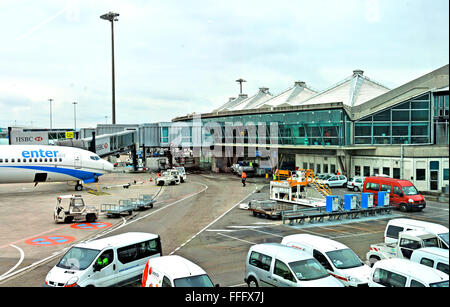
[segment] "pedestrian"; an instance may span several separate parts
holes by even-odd
[[[273,175],[273,181],[276,181],[277,180],[276,175],[276,173],[273,173],[272,177]]]
[[[246,186],[246,182],[247,174],[243,171],[241,176],[243,187],[244,187]]]

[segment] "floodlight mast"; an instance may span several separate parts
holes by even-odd
[[[115,100],[115,69],[114,48],[114,21],[118,21],[118,19],[119,13],[110,12],[109,13],[101,15],[100,18],[111,22],[111,34],[112,56],[112,124],[116,124],[116,119]]]

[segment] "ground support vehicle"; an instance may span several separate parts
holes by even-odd
[[[253,212],[253,216],[259,216],[264,217],[270,219],[277,219],[281,218],[283,210],[286,210],[293,206],[286,204],[281,204],[276,201],[270,200],[251,200],[248,205],[248,210]]]
[[[54,219],[55,223],[59,223],[64,222],[64,223],[77,222],[95,222],[98,218],[98,211],[95,207],[91,206],[86,206],[83,199],[81,195],[66,195],[57,197],[57,202],[56,206],[54,210]]]
[[[102,204],[101,207],[101,212],[106,214],[108,218],[109,217],[119,217],[122,213],[127,213],[131,215],[133,211],[137,209],[136,204],[135,204],[130,200],[119,200],[119,204]]]
[[[153,195],[145,194],[141,195],[140,194],[138,198],[131,198],[130,201],[135,205],[136,209],[141,210],[147,209],[149,208],[153,208],[153,204],[154,204],[156,200],[153,197]]]
[[[371,244],[369,252],[366,253],[366,258],[370,263],[372,267],[375,262],[384,259],[398,258],[403,259],[410,259],[413,251],[425,247],[438,247],[438,242],[436,236],[427,232],[419,230],[411,230],[399,233],[399,240],[395,243],[385,243]]]
[[[180,176],[179,171],[171,169],[162,173],[161,175],[156,177],[155,184],[159,186],[170,185],[176,185],[180,184],[181,180]]]

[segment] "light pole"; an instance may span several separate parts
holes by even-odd
[[[53,99],[48,99],[48,100],[50,104],[50,130],[52,130],[52,103]]]
[[[242,94],[242,83],[247,81],[245,80],[241,78],[241,79],[236,80],[236,82],[240,83],[240,94]]]
[[[115,103],[115,74],[114,53],[114,21],[118,21],[118,18],[116,18],[120,15],[117,13],[110,12],[108,13],[100,16],[101,19],[107,20],[111,22],[111,33],[112,53],[112,124],[116,124]]]
[[[76,102],[71,103],[74,105],[74,132],[76,132],[76,106],[78,103]]]

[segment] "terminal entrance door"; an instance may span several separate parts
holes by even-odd
[[[435,191],[437,191],[439,186],[439,161],[430,161],[430,190]]]

